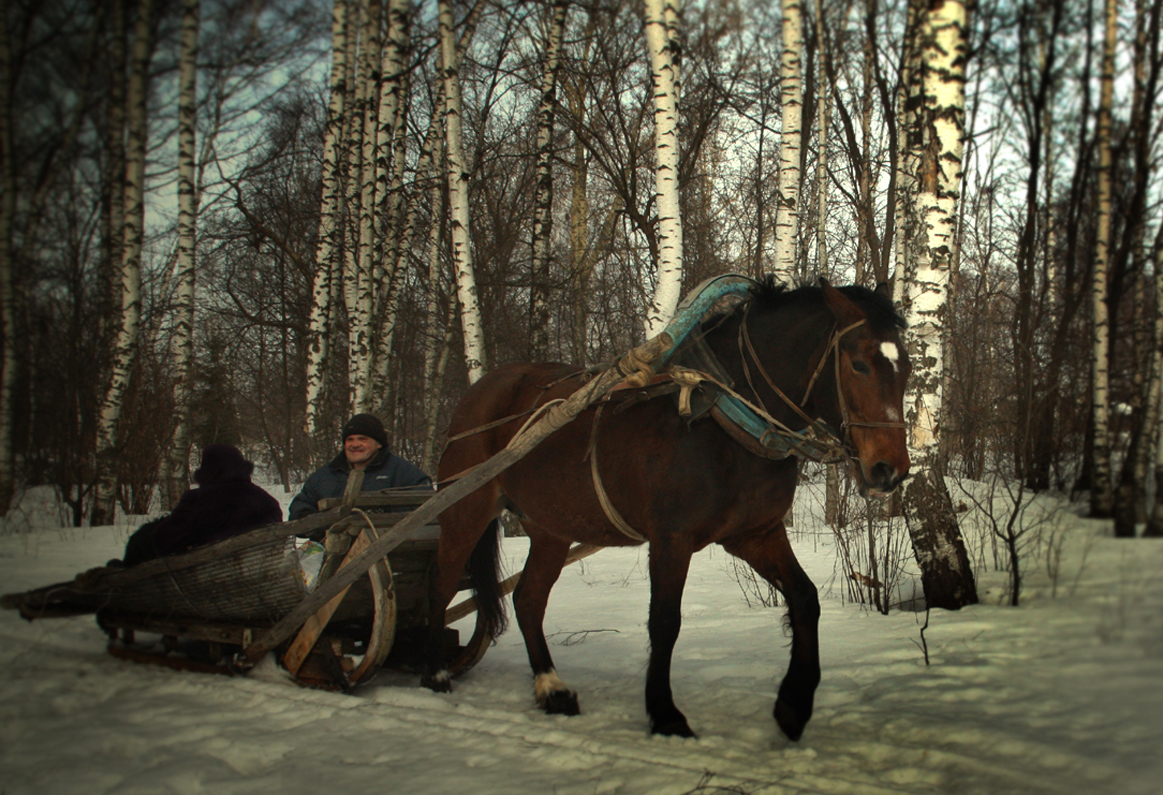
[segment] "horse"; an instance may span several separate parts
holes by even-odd
[[[701,348],[720,369],[699,382],[707,391],[730,395],[764,421],[765,436],[788,440],[781,455],[740,430],[717,409],[679,413],[673,400],[642,390],[627,390],[585,410],[508,469],[443,512],[440,539],[429,592],[429,614],[422,684],[437,692],[451,691],[442,631],[448,605],[467,566],[482,620],[494,638],[507,626],[499,588],[499,512],[514,511],[529,538],[529,554],[512,601],[534,676],[534,697],[547,714],[579,714],[577,695],[558,677],[542,627],[547,601],[574,541],[606,547],[649,543],[649,658],[644,695],[652,734],[695,737],[673,698],[669,669],[681,622],[680,604],[692,554],[715,542],[744,561],[785,596],[792,635],[790,664],[778,690],[772,716],[788,739],[798,740],[811,716],[819,675],[817,590],[796,559],[782,521],[792,504],[798,477],[795,455],[803,455],[805,432],[822,427],[849,461],[861,493],[890,493],[907,477],[910,464],[903,421],[903,397],[910,364],[899,334],[904,325],[885,288],[812,286],[788,289],[769,276],[754,285],[736,306],[702,321],[686,350]],[[469,388],[454,411],[438,472],[443,483],[501,451],[539,407],[575,392],[588,376],[579,368],[557,362],[499,366]]]

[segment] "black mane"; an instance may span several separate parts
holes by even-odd
[[[776,309],[791,305],[809,303],[815,305],[823,305],[823,289],[818,286],[804,286],[790,290],[772,274],[767,274],[755,283],[750,291],[752,304],[757,308]],[[890,298],[866,287],[854,285],[836,288],[843,294],[859,306],[867,315],[868,321],[875,331],[906,327],[906,322],[897,312]]]

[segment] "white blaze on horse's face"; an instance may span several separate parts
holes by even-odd
[[[900,349],[896,342],[888,341],[883,341],[880,346],[880,353],[892,364],[894,372],[899,369],[900,353]]]

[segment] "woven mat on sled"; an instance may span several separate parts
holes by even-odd
[[[292,538],[277,539],[186,568],[162,571],[145,579],[109,591],[105,608],[157,618],[182,618],[229,622],[276,622],[305,598],[306,591]]]

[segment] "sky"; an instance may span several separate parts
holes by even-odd
[[[1151,794],[1163,791],[1163,540],[1114,540],[1109,523],[1079,518],[1085,506],[1045,497],[1042,531],[1062,542],[1056,570],[1048,543],[1029,545],[1025,553],[1026,585],[1020,607],[1006,607],[1006,574],[978,566],[981,604],[957,611],[926,614],[898,609],[886,617],[850,601],[839,582],[835,538],[817,514],[818,500],[799,499],[792,542],[805,569],[820,588],[822,677],[813,718],[799,743],[783,738],[771,717],[773,698],[790,655],[780,608],[749,605],[721,548],[704,549],[693,562],[683,603],[683,624],[672,671],[672,688],[698,738],[651,737],[643,701],[648,590],[645,549],[606,549],[566,569],[550,600],[545,626],[559,674],[580,695],[581,716],[548,716],[538,710],[520,634],[511,629],[446,695],[425,690],[412,673],[383,670],[351,695],[311,690],[292,684],[268,659],[245,678],[192,673],[118,660],[105,652],[105,637],[90,616],[25,622],[15,611],[0,611],[0,794],[275,793],[286,795],[336,793],[675,793],[959,793]],[[48,501],[28,497],[0,535],[0,592],[11,593],[65,580],[120,553],[133,522],[97,528],[62,528]],[[961,514],[970,548],[988,547],[980,515]],[[512,537],[504,540],[508,572],[518,569],[528,542]],[[292,496],[270,486],[285,506]]]

